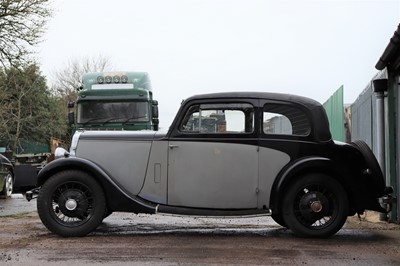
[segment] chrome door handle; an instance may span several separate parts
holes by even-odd
[[[170,149],[178,148],[180,146],[176,145],[168,145]]]

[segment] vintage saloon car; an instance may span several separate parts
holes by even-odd
[[[268,93],[233,92],[193,96],[182,103],[179,111],[167,133],[147,131],[136,132],[120,131],[78,131],[73,137],[70,152],[62,151],[64,157],[51,162],[39,173],[37,206],[39,215],[44,225],[51,231],[62,236],[83,236],[94,230],[111,212],[118,211],[141,213],[170,213],[186,215],[229,216],[262,215],[269,214],[277,223],[292,230],[296,235],[306,237],[329,237],[342,228],[348,216],[368,210],[387,212],[380,204],[379,199],[388,193],[380,167],[368,146],[363,141],[356,141],[350,144],[336,142],[332,140],[325,111],[319,103],[310,99],[291,95]]]

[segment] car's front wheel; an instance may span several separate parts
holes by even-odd
[[[5,180],[0,196],[0,198],[9,198],[13,192],[13,185],[14,181],[11,172],[8,172],[6,176]]]
[[[49,178],[42,186],[39,193],[37,201],[38,214],[44,225],[51,231],[61,236],[83,236],[93,231],[102,221],[106,210],[106,201],[102,188],[94,178],[85,172],[74,170],[70,170],[60,172]]]
[[[322,174],[311,174],[303,176],[291,185],[287,191],[287,196],[284,197],[282,206],[283,214],[283,218],[288,227],[297,235],[303,237],[328,237],[334,234],[342,228],[348,216],[349,210],[347,194],[339,182],[329,176]]]

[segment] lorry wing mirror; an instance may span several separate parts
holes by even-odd
[[[75,122],[75,116],[74,112],[68,112],[68,123],[71,127]]]
[[[158,105],[158,101],[154,100],[153,99],[152,106],[152,110],[153,118],[158,118],[159,116]]]
[[[69,108],[74,108],[75,102],[73,101],[68,101],[67,106]]]
[[[158,131],[159,127],[159,119],[158,118],[154,118],[152,119],[153,123],[153,129],[156,131]]]

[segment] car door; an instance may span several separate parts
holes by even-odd
[[[222,209],[248,209],[257,207],[258,177],[258,154],[257,139],[254,127],[254,107],[249,103],[231,103],[195,104],[189,108],[176,128],[178,132],[169,139],[168,166],[168,205],[197,208]]]

